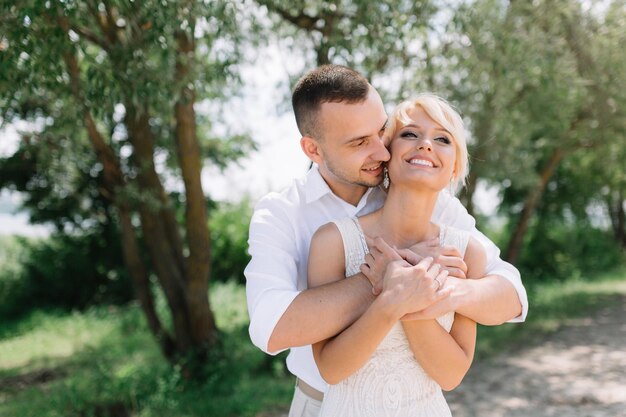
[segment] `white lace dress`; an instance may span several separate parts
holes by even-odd
[[[401,324],[396,323],[378,347],[366,364],[354,374],[335,385],[330,385],[323,399],[320,417],[450,417],[451,413],[438,384],[426,374],[413,355]],[[359,272],[360,267],[368,250],[363,233],[356,218],[348,218],[335,222],[343,237],[346,261],[346,276],[351,276]],[[464,255],[469,237],[468,233],[441,225],[440,240],[442,245],[453,245]],[[453,324],[454,316],[453,312],[437,318],[439,324],[449,332]]]

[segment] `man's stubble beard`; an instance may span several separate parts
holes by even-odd
[[[364,180],[358,177],[354,178],[350,178],[350,176],[346,175],[343,171],[339,169],[330,161],[326,159],[325,164],[327,169],[335,178],[344,183],[358,186],[369,187],[376,187],[382,183],[382,175],[377,179],[370,182]],[[360,169],[359,172],[360,175]]]

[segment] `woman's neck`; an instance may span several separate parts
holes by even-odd
[[[424,240],[434,237],[435,231],[430,221],[438,196],[438,192],[426,189],[417,190],[413,187],[394,186],[390,189],[385,203],[379,214],[377,222],[378,234],[390,244],[400,248],[406,248]]]

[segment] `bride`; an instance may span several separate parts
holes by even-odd
[[[322,377],[330,384],[322,404],[321,417],[375,416],[420,417],[450,416],[450,412],[441,390],[451,390],[459,384],[470,367],[474,352],[476,333],[475,323],[468,318],[452,312],[433,320],[401,321],[402,316],[410,312],[401,301],[402,294],[387,292],[383,286],[383,291],[356,322],[339,334],[313,345],[313,354]],[[485,255],[481,245],[466,232],[429,222],[439,193],[449,187],[451,193],[467,176],[467,150],[462,120],[447,102],[432,94],[423,94],[399,105],[392,114],[385,134],[390,142],[391,159],[388,164],[388,195],[383,208],[363,217],[343,219],[323,226],[316,232],[311,243],[308,270],[308,277],[337,277],[355,275],[369,250],[366,237],[379,237],[399,251],[422,241],[438,237],[441,245],[455,246],[463,256],[468,268],[468,279],[484,276]],[[414,266],[420,277],[417,285],[432,286],[442,293],[447,272],[427,257]],[[331,281],[312,279],[308,287],[320,286]],[[407,262],[398,256],[397,262]]]

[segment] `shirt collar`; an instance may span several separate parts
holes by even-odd
[[[328,194],[332,194],[332,191],[328,185],[319,172],[319,168],[317,164],[314,164],[307,174],[305,184],[306,200],[307,204],[317,200]]]
[[[347,205],[352,206],[334,194],[329,186],[320,174],[318,164],[314,164],[307,174],[305,185],[306,190],[306,200],[307,204],[316,201],[329,194],[345,203]],[[367,203],[372,193],[377,193],[380,191],[379,187],[374,187],[368,189],[355,208],[358,213]]]

